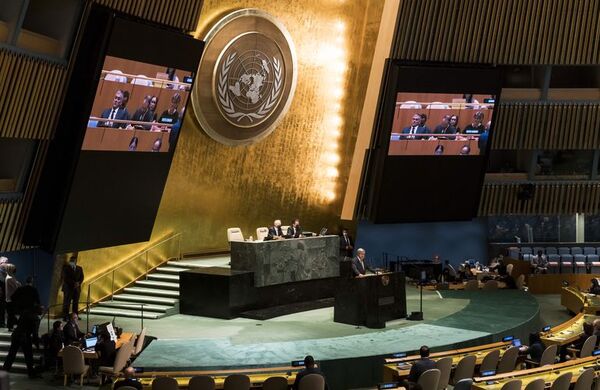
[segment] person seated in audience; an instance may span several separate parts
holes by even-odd
[[[433,132],[435,134],[455,134],[456,132],[456,128],[455,128],[450,125],[450,121],[451,115],[443,115],[441,123],[437,126],[436,126]],[[437,137],[437,139],[453,139],[456,137]]]
[[[152,122],[157,120],[157,114],[156,114],[158,102],[158,97],[156,96],[152,96],[150,101],[149,104],[149,109],[153,114]]]
[[[580,350],[587,339],[594,334],[594,327],[592,323],[584,322],[582,328],[583,328],[583,332],[580,337],[569,346],[570,349],[575,349]],[[572,356],[567,350],[566,348],[562,348],[561,351],[561,360],[569,360],[577,357],[576,356]],[[564,349],[564,353],[562,350]]]
[[[276,221],[275,219],[273,226],[269,227],[268,234],[264,239],[265,241],[272,240],[279,240],[284,238],[284,235],[281,226],[281,220],[277,219]]]
[[[529,356],[529,359],[535,362],[539,363],[543,354],[545,347],[541,340],[539,333],[535,332],[534,333],[530,333],[529,338],[529,346],[526,352]]]
[[[110,335],[105,329],[98,334],[98,339],[96,344],[94,348],[96,353],[98,354],[97,365],[100,366],[107,366],[109,367],[113,365],[115,357],[116,346],[115,342],[111,339]]]
[[[122,101],[121,106],[122,109],[126,109],[126,107],[128,103],[130,96],[130,92],[126,90],[124,90],[123,93],[123,97]]]
[[[61,321],[54,321],[53,326],[51,333],[42,336],[42,343],[44,347],[44,361],[46,369],[54,368],[56,364],[61,360],[58,357],[58,353],[64,346],[63,325]]]
[[[417,136],[414,134],[422,134],[426,133],[425,128],[421,125],[422,117],[418,114],[413,114],[411,121],[412,121],[410,126],[403,128],[401,133],[406,135],[401,137],[401,139],[421,139],[424,137]]]
[[[150,110],[150,102],[153,97],[149,95],[144,97],[142,104],[135,112],[131,118],[132,121],[148,122],[152,122],[155,117],[155,113]],[[132,126],[133,128],[140,129],[150,130],[151,126],[150,124],[146,125],[141,125],[137,124]]]
[[[123,370],[124,379],[117,380],[114,384],[113,389],[117,389],[126,386],[133,387],[139,390],[143,390],[143,387],[140,381],[135,378],[135,370],[131,365]]]
[[[297,218],[292,221],[292,225],[288,227],[287,232],[287,237],[292,238],[298,238],[303,237],[302,230],[299,219]]]
[[[600,295],[600,281],[598,278],[595,278],[591,279],[591,285],[589,291],[590,294]]]
[[[293,390],[298,390],[300,382],[301,382],[302,378],[310,374],[314,374],[321,375],[325,381],[325,389],[329,389],[328,388],[327,382],[324,375],[319,368],[315,367],[315,363],[314,359],[310,354],[304,358],[305,369],[299,372],[296,376],[293,386]]]
[[[64,326],[63,329],[64,342],[65,346],[71,345],[74,343],[81,343],[83,338],[84,338],[85,334],[80,330],[78,322],[78,314],[74,312],[70,314],[69,319]]]
[[[483,124],[484,115],[481,111],[477,111],[473,116],[473,122],[468,125],[467,125],[463,131],[463,134],[481,134],[485,131],[485,127]]]
[[[424,113],[422,113],[418,115],[420,115],[421,119],[420,125],[424,128],[424,133],[427,134],[431,134],[431,130],[429,128],[426,124],[428,118],[426,114]]]
[[[532,264],[535,273],[547,273],[548,266],[548,262],[547,257],[541,250],[539,250],[536,255],[532,257]]]
[[[480,151],[480,153],[484,153],[486,148],[487,142],[489,138],[489,133],[491,125],[491,121],[488,121],[486,125],[485,126],[484,130],[480,135],[478,139],[478,147]]]
[[[365,258],[367,252],[362,248],[358,248],[356,252],[356,256],[352,260],[352,271],[354,277],[362,277],[366,275],[367,271],[374,272],[369,266]]]
[[[98,126],[99,127],[126,128],[128,124],[124,123],[118,123],[110,121],[112,120],[129,120],[129,114],[126,108],[123,108],[122,105],[124,94],[122,90],[117,90],[114,95],[112,107],[106,109],[101,113],[100,117],[108,119],[107,121],[99,121]]]
[[[449,125],[455,129],[457,131],[454,133],[461,133],[461,130],[459,126],[458,125],[459,117],[456,115],[451,115],[449,119]]]
[[[169,124],[174,125],[177,121],[179,117],[179,113],[178,108],[181,101],[181,95],[178,93],[174,93],[171,97],[170,101],[169,108],[162,113],[158,120],[159,123],[165,124]]]
[[[408,382],[417,383],[419,378],[425,371],[436,368],[436,363],[429,358],[430,351],[428,346],[422,345],[419,351],[420,359],[413,363],[410,370],[407,380]]]

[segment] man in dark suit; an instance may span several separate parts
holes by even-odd
[[[293,220],[292,225],[288,227],[287,232],[287,236],[290,238],[297,238],[302,237],[302,229],[300,225],[299,218],[298,220],[297,218]]]
[[[33,277],[28,276],[26,280],[26,284],[19,287],[17,289],[12,296],[12,301],[16,311],[18,315],[25,311],[31,311],[35,307],[40,304],[39,292],[33,285]]]
[[[63,315],[65,322],[68,318],[70,304],[72,304],[72,313],[78,313],[78,305],[81,289],[81,285],[84,279],[84,274],[81,266],[76,265],[77,260],[76,256],[71,256],[69,263],[63,266],[62,275],[62,290],[64,295],[63,306]]]
[[[420,349],[420,354],[421,358],[414,363],[411,368],[408,378],[409,382],[417,383],[419,378],[425,371],[436,368],[436,364],[434,360],[429,359],[429,348],[426,346],[422,346]]]
[[[39,350],[39,339],[38,335],[39,319],[38,315],[42,312],[39,306],[38,306],[22,313],[18,320],[17,325],[11,336],[11,342],[8,354],[4,362],[3,370],[10,371],[16,357],[18,350],[22,349],[25,358],[28,374],[30,378],[39,378],[40,376],[34,371],[32,344],[36,344]]]
[[[401,139],[421,139],[424,137],[416,136],[416,134],[422,134],[426,133],[426,128],[421,125],[422,119],[420,115],[415,113],[412,117],[411,126],[406,127],[402,129],[402,134],[408,134],[401,137]]]
[[[281,220],[275,220],[273,226],[269,228],[267,237],[265,237],[264,241],[272,240],[276,240],[283,239],[283,232],[281,226]]]
[[[444,115],[442,118],[442,122],[437,126],[436,126],[434,130],[434,134],[456,134],[456,131],[457,132],[455,127],[451,126],[449,122],[451,115]],[[456,138],[454,137],[437,137],[437,139],[450,139],[452,140]]]
[[[352,237],[348,234],[348,229],[344,228],[340,237],[340,256],[342,259],[347,258],[352,258],[353,250],[353,245],[354,245]]]
[[[75,342],[81,342],[85,334],[80,330],[78,322],[78,315],[75,313],[71,313],[69,320],[66,323],[63,328],[64,342],[66,346],[70,345]]]
[[[129,120],[130,118],[129,114],[126,108],[122,107],[124,96],[123,91],[117,90],[113,99],[113,104],[111,108],[107,108],[101,113],[100,118],[110,119],[106,121],[100,121],[97,127],[127,128],[127,123],[117,123],[110,121],[115,119],[118,120]]]
[[[328,389],[327,383],[323,374],[320,369],[315,366],[314,358],[310,354],[304,358],[305,369],[299,372],[296,376],[293,386],[293,390],[298,390],[300,382],[302,378],[310,374],[316,374],[322,376],[325,381],[325,389]]]
[[[373,272],[373,271],[366,262],[365,257],[366,253],[364,249],[360,248],[356,250],[356,256],[352,260],[352,269],[354,277],[361,277],[365,276],[367,271]]]

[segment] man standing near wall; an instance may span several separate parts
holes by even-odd
[[[68,320],[69,308],[72,301],[72,313],[78,313],[78,304],[81,291],[81,285],[84,279],[84,274],[81,266],[77,266],[77,260],[76,256],[71,256],[69,263],[63,266],[62,275],[62,290],[64,295],[63,306],[63,317],[66,322]]]

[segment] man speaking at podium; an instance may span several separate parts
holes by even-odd
[[[370,268],[365,259],[366,253],[364,249],[360,248],[356,250],[356,256],[352,260],[352,269],[354,277],[363,277],[367,274],[367,270],[373,273],[375,272]]]

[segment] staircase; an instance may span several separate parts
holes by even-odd
[[[147,275],[147,279],[136,281],[133,286],[126,287],[119,293],[114,295],[113,299],[100,302],[90,309],[90,314],[115,317],[142,318],[142,311],[139,305],[143,304],[143,319],[157,319],[179,313],[179,272],[202,266],[178,261],[169,261],[164,265],[158,267]]]
[[[11,333],[5,330],[0,333],[0,360],[3,364],[8,354],[8,353],[11,342]],[[11,369],[11,372],[20,373],[27,373],[27,370],[23,353],[21,350],[17,353],[15,361]],[[34,366],[39,366],[41,363],[42,352],[37,351],[34,346],[33,352]]]

